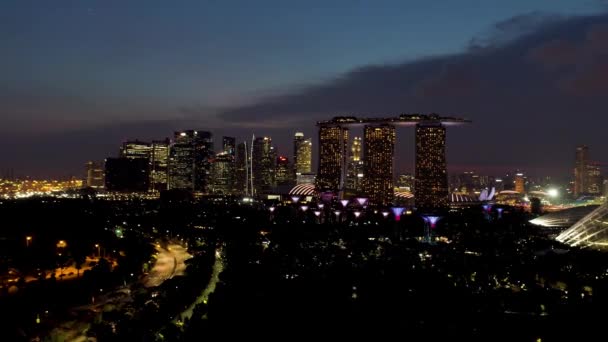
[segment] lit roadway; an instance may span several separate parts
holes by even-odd
[[[201,303],[207,303],[208,301],[209,295],[213,293],[219,280],[219,276],[222,271],[224,267],[222,253],[222,249],[217,247],[215,254],[215,261],[213,266],[212,273],[210,280],[206,287],[201,294],[188,308],[175,318],[173,322],[176,323],[178,319],[183,322],[186,318],[191,319],[195,306]]]
[[[149,273],[142,281],[145,287],[155,287],[161,285],[166,280],[176,276],[183,275],[186,268],[185,261],[192,257],[187,251],[186,247],[178,244],[169,244],[166,249],[162,248],[158,245],[155,245],[157,252],[156,262]]]

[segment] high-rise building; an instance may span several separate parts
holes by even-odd
[[[354,137],[351,146],[349,160],[347,167],[346,188],[351,192],[355,193],[359,193],[363,191],[364,163],[362,156],[362,148],[361,137]]]
[[[236,139],[233,137],[223,136],[222,141],[222,152],[225,152],[235,157],[236,149]]]
[[[212,164],[210,182],[210,192],[214,194],[229,195],[234,193],[235,159],[229,152],[222,152],[215,155]]]
[[[211,132],[188,130],[187,131],[175,132],[174,141],[170,148],[169,157],[169,173],[168,177],[169,189],[183,189],[198,192],[208,192],[209,177],[211,164],[210,160],[213,156],[213,142]]]
[[[514,188],[516,192],[523,194],[525,193],[525,181],[524,174],[520,172],[519,172],[515,174],[514,181]]]
[[[248,147],[247,142],[243,142],[237,145],[236,153],[235,168],[235,189],[237,194],[246,195],[250,195],[251,193],[250,171],[250,152]]]
[[[595,162],[591,162],[587,165],[586,182],[586,194],[597,196],[602,195],[603,189],[603,178],[601,173],[601,169],[599,164]]]
[[[134,159],[138,159],[140,158],[149,160],[151,157],[152,147],[150,143],[137,140],[132,141],[127,141],[122,144],[120,151],[120,157],[125,158]]]
[[[251,160],[252,167],[253,185],[254,194],[266,194],[271,192],[274,184],[274,163],[276,159],[276,154],[272,145],[272,139],[269,137],[259,137],[254,139],[253,144],[253,148]]]
[[[95,189],[100,190],[104,188],[104,168],[102,163],[92,161],[86,162],[86,186]]]
[[[143,192],[148,191],[150,178],[149,175],[149,164],[147,159],[143,158],[107,158],[105,162],[105,183],[107,191],[126,192]]]
[[[346,176],[346,165],[348,158],[348,153],[347,149],[348,141],[348,129],[338,126],[319,126],[319,163],[317,177],[316,176],[317,188],[321,191],[325,191],[342,192]]]
[[[383,124],[384,125],[365,126],[364,131],[364,141],[363,145],[364,153],[364,179],[363,186],[365,195],[369,198],[369,203],[375,205],[387,206],[392,203],[394,194],[393,175],[394,148],[396,136],[395,127],[391,125]]]
[[[415,175],[415,196],[416,206],[423,209],[431,209],[444,207],[448,205],[448,182],[446,158],[446,129],[440,122],[434,123],[430,122],[428,123],[421,123],[416,125],[416,149],[415,154],[416,158],[415,162],[416,166]]]
[[[294,137],[294,170],[296,175],[301,174],[307,173],[311,173],[312,169],[312,138],[305,139],[303,133],[297,132]]]
[[[275,175],[276,185],[280,187],[293,185],[293,179],[292,175],[290,171],[289,162],[288,158],[284,156],[278,156],[276,160]]]
[[[151,191],[156,192],[162,191],[167,189],[168,170],[169,148],[170,143],[169,139],[164,139],[166,140],[153,141],[151,147],[150,172],[150,185]]]
[[[586,192],[588,187],[588,182],[587,175],[588,173],[587,168],[589,161],[588,154],[589,156],[589,150],[588,146],[583,145],[576,148],[576,157],[574,174],[575,178],[574,185],[574,194],[576,197],[580,196]]]

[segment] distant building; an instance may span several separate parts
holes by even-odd
[[[151,157],[152,147],[150,143],[137,140],[132,141],[127,141],[122,144],[120,151],[120,157],[124,158],[135,159],[150,159]]]
[[[346,189],[353,193],[357,194],[363,192],[364,162],[362,156],[362,144],[361,137],[354,137],[351,146],[349,159],[347,167]]]
[[[167,189],[168,175],[169,149],[170,143],[169,139],[164,139],[166,140],[153,141],[151,147],[150,172],[150,190],[154,192],[162,191]]]
[[[211,165],[211,159],[213,156],[213,142],[211,132],[188,130],[186,131],[175,132],[174,140],[170,148],[169,154],[168,189],[177,189],[188,190],[198,192],[208,192],[209,177]]]
[[[213,194],[230,195],[234,193],[235,183],[235,161],[233,156],[228,152],[222,152],[215,155],[212,164],[210,182],[210,192]]]
[[[415,202],[417,207],[424,209],[431,209],[443,207],[447,207],[449,194],[446,157],[445,151],[446,143],[446,130],[442,123],[421,123],[416,125],[416,150],[415,154],[416,158],[415,162],[416,166],[415,179]]]
[[[269,194],[274,186],[274,178],[276,154],[272,145],[272,139],[269,137],[259,137],[254,139],[251,161],[252,166],[253,186],[254,194]]]
[[[85,183],[86,187],[88,187],[99,190],[103,189],[105,185],[104,172],[104,167],[102,163],[92,161],[86,162],[86,179]]]
[[[296,179],[296,183],[297,185],[308,184],[315,184],[316,176],[314,173],[307,173],[303,174],[297,175]]]
[[[223,136],[222,141],[222,152],[228,153],[229,154],[233,157],[235,157],[236,151],[236,139],[233,137]]]
[[[338,126],[319,126],[319,162],[318,171],[316,179],[317,185],[317,189],[322,192],[327,191],[339,192],[343,190],[346,176],[344,171],[348,158],[348,153],[347,149],[348,141],[348,129]]]
[[[250,147],[247,142],[243,142],[237,145],[236,153],[235,166],[235,189],[237,194],[244,195],[251,195],[251,184],[250,180],[251,178],[250,171],[251,173]]]
[[[290,167],[288,158],[284,156],[278,156],[276,160],[275,175],[276,184],[278,187],[287,186],[293,186],[293,179],[292,175],[290,171]]]
[[[364,180],[363,185],[364,193],[369,199],[369,203],[375,205],[387,206],[392,203],[394,194],[393,175],[394,148],[396,136],[395,127],[391,125],[384,124],[376,126],[369,125],[364,127],[364,139],[363,143],[364,157]]]
[[[586,194],[591,195],[598,196],[602,195],[603,191],[603,177],[601,173],[601,169],[599,164],[594,162],[590,162],[587,166],[586,181]]]
[[[105,183],[107,191],[124,192],[144,192],[148,191],[150,178],[149,175],[149,167],[148,160],[143,158],[107,158],[105,162]]]
[[[587,177],[588,173],[587,168],[589,161],[589,150],[588,146],[583,145],[576,148],[576,155],[574,175],[574,194],[576,198],[586,193],[588,188],[588,181]]]
[[[312,169],[312,138],[305,139],[303,133],[297,132],[294,137],[294,170],[296,175],[306,173],[311,173]]]
[[[514,188],[516,192],[523,194],[526,192],[525,187],[525,181],[524,174],[519,172],[515,174],[514,181]]]

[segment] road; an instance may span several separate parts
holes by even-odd
[[[185,261],[192,257],[187,251],[186,247],[178,244],[169,244],[166,249],[156,245],[157,254],[157,258],[155,263],[148,275],[144,277],[142,281],[145,287],[153,287],[161,285],[166,280],[176,276],[183,275],[185,271],[186,267]]]
[[[214,262],[212,275],[208,284],[206,288],[202,292],[200,296],[184,311],[174,319],[174,324],[178,318],[183,322],[186,318],[191,319],[195,306],[201,303],[207,303],[210,294],[214,292],[217,284],[219,280],[219,276],[223,270],[224,267],[222,253],[222,248],[217,248],[215,254],[215,262]]]

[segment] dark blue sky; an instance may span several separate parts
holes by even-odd
[[[219,1],[43,1],[11,0],[0,3],[0,143],[12,144],[9,152],[0,154],[0,170],[14,167],[16,174],[64,176],[80,173],[85,161],[115,154],[121,140],[131,138],[160,138],[171,135],[173,129],[188,128],[209,129],[218,135],[272,135],[282,153],[291,155],[289,139],[297,128],[314,135],[314,120],[349,113],[447,112],[472,117],[476,124],[451,135],[450,160],[453,166],[500,170],[514,167],[558,173],[568,169],[574,144],[588,142],[600,160],[607,145],[599,140],[580,141],[588,135],[574,136],[560,145],[560,156],[550,160],[530,152],[530,144],[540,144],[533,152],[553,150],[552,135],[565,127],[546,123],[557,116],[547,104],[560,94],[546,90],[548,81],[558,85],[569,105],[585,109],[587,115],[606,113],[599,93],[580,101],[580,91],[571,91],[589,86],[601,93],[606,83],[585,78],[587,74],[562,74],[562,66],[570,62],[571,72],[589,72],[585,66],[603,71],[602,50],[589,38],[604,22],[602,1],[529,0],[525,1]],[[404,132],[400,140],[398,169],[411,168],[410,148],[411,132]],[[564,51],[564,39],[581,52],[566,61],[545,61]],[[512,111],[520,112],[512,118],[522,121],[512,127],[502,123]],[[554,41],[555,49],[543,54],[542,48]]]

